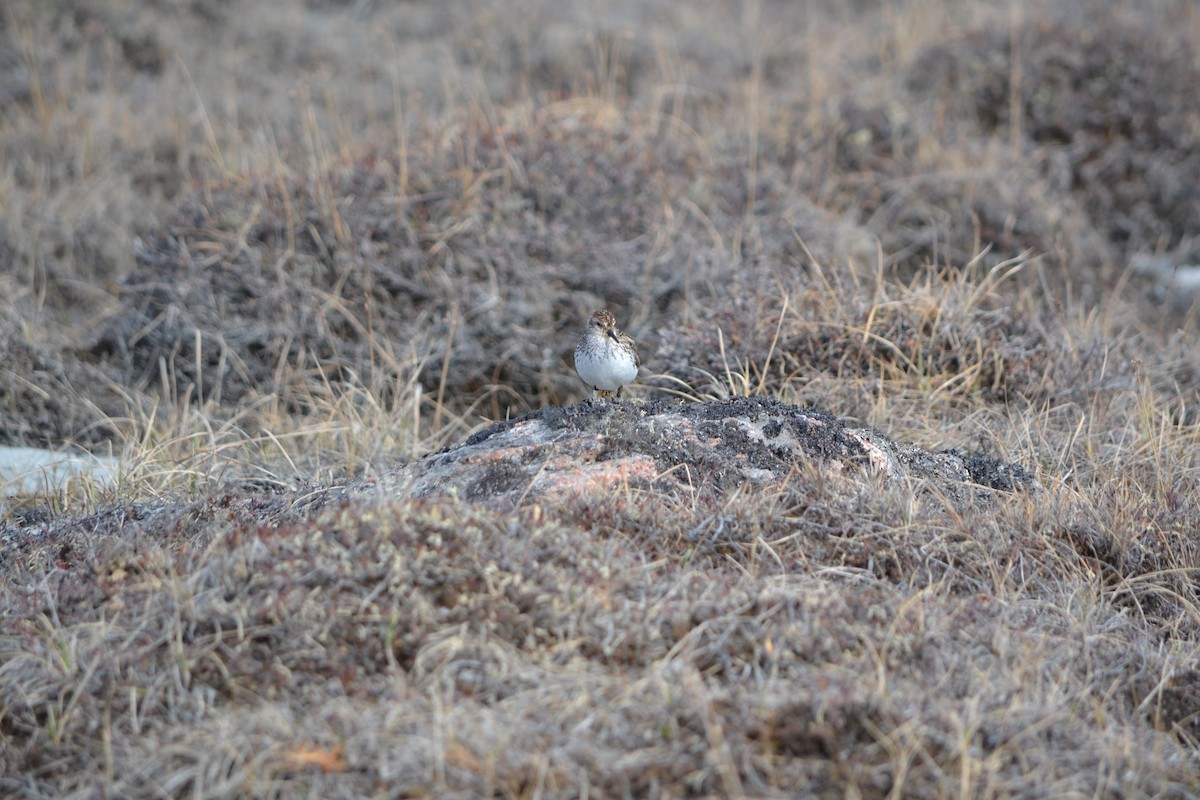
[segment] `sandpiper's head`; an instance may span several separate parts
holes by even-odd
[[[600,332],[606,334],[612,331],[616,328],[616,321],[614,316],[607,310],[598,310],[592,314],[587,323],[589,327],[597,329]]]

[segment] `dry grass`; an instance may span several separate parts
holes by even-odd
[[[1200,16],[1188,2],[1035,4],[917,0],[828,11],[809,4],[528,3],[520,10],[477,3],[0,4],[0,444],[85,445],[125,456],[121,483],[10,501],[0,525],[0,792],[8,796],[995,797],[1191,797],[1200,785],[1200,365],[1197,305],[1126,268],[1136,253],[1196,261]],[[964,506],[922,482],[884,483],[804,465],[768,491],[730,484],[659,493],[628,486],[609,497],[501,514],[465,503],[352,498],[342,485],[459,441],[483,423],[583,397],[568,360],[579,320],[606,304],[644,346],[643,394],[766,395],[822,408],[931,449],[954,448],[1022,463],[1047,489]]]

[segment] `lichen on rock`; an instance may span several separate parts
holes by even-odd
[[[461,444],[409,464],[385,480],[396,496],[431,497],[452,494],[507,509],[534,501],[602,493],[626,484],[668,492],[704,483],[721,491],[746,482],[766,484],[787,481],[801,463],[818,463],[827,473],[849,480],[870,474],[886,480],[916,479],[928,481],[957,502],[981,502],[990,490],[1041,491],[1039,480],[1019,465],[951,450],[937,453],[897,442],[876,429],[850,426],[827,412],[760,397],[742,397],[704,403],[615,401],[590,401],[564,407],[548,407],[480,431]]]

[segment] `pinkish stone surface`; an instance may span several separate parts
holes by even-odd
[[[896,442],[871,428],[850,428],[828,413],[761,398],[738,398],[706,403],[590,401],[563,408],[547,407],[510,422],[498,423],[474,435],[464,443],[413,462],[383,480],[385,491],[396,496],[433,497],[451,494],[504,508],[604,492],[626,485],[667,490],[705,485],[718,491],[748,482],[764,485],[789,479],[798,464],[822,464],[829,474],[852,480],[875,476],[887,481],[911,478],[930,480],[952,496],[973,494],[967,489],[1038,490],[1041,484],[1023,468],[992,459],[964,456],[952,451],[934,453]]]

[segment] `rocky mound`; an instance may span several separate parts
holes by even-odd
[[[630,486],[674,495],[703,486],[726,491],[746,482],[759,485],[779,484],[792,478],[800,466],[815,465],[830,476],[871,475],[887,480],[924,480],[957,502],[989,502],[987,489],[1041,491],[1040,482],[1022,467],[982,456],[964,456],[956,451],[932,452],[895,441],[872,428],[852,427],[825,412],[752,396],[705,403],[590,401],[563,408],[549,407],[481,431],[462,444],[416,462],[396,475],[391,493],[404,497],[429,497],[450,494],[502,507],[597,493]]]

